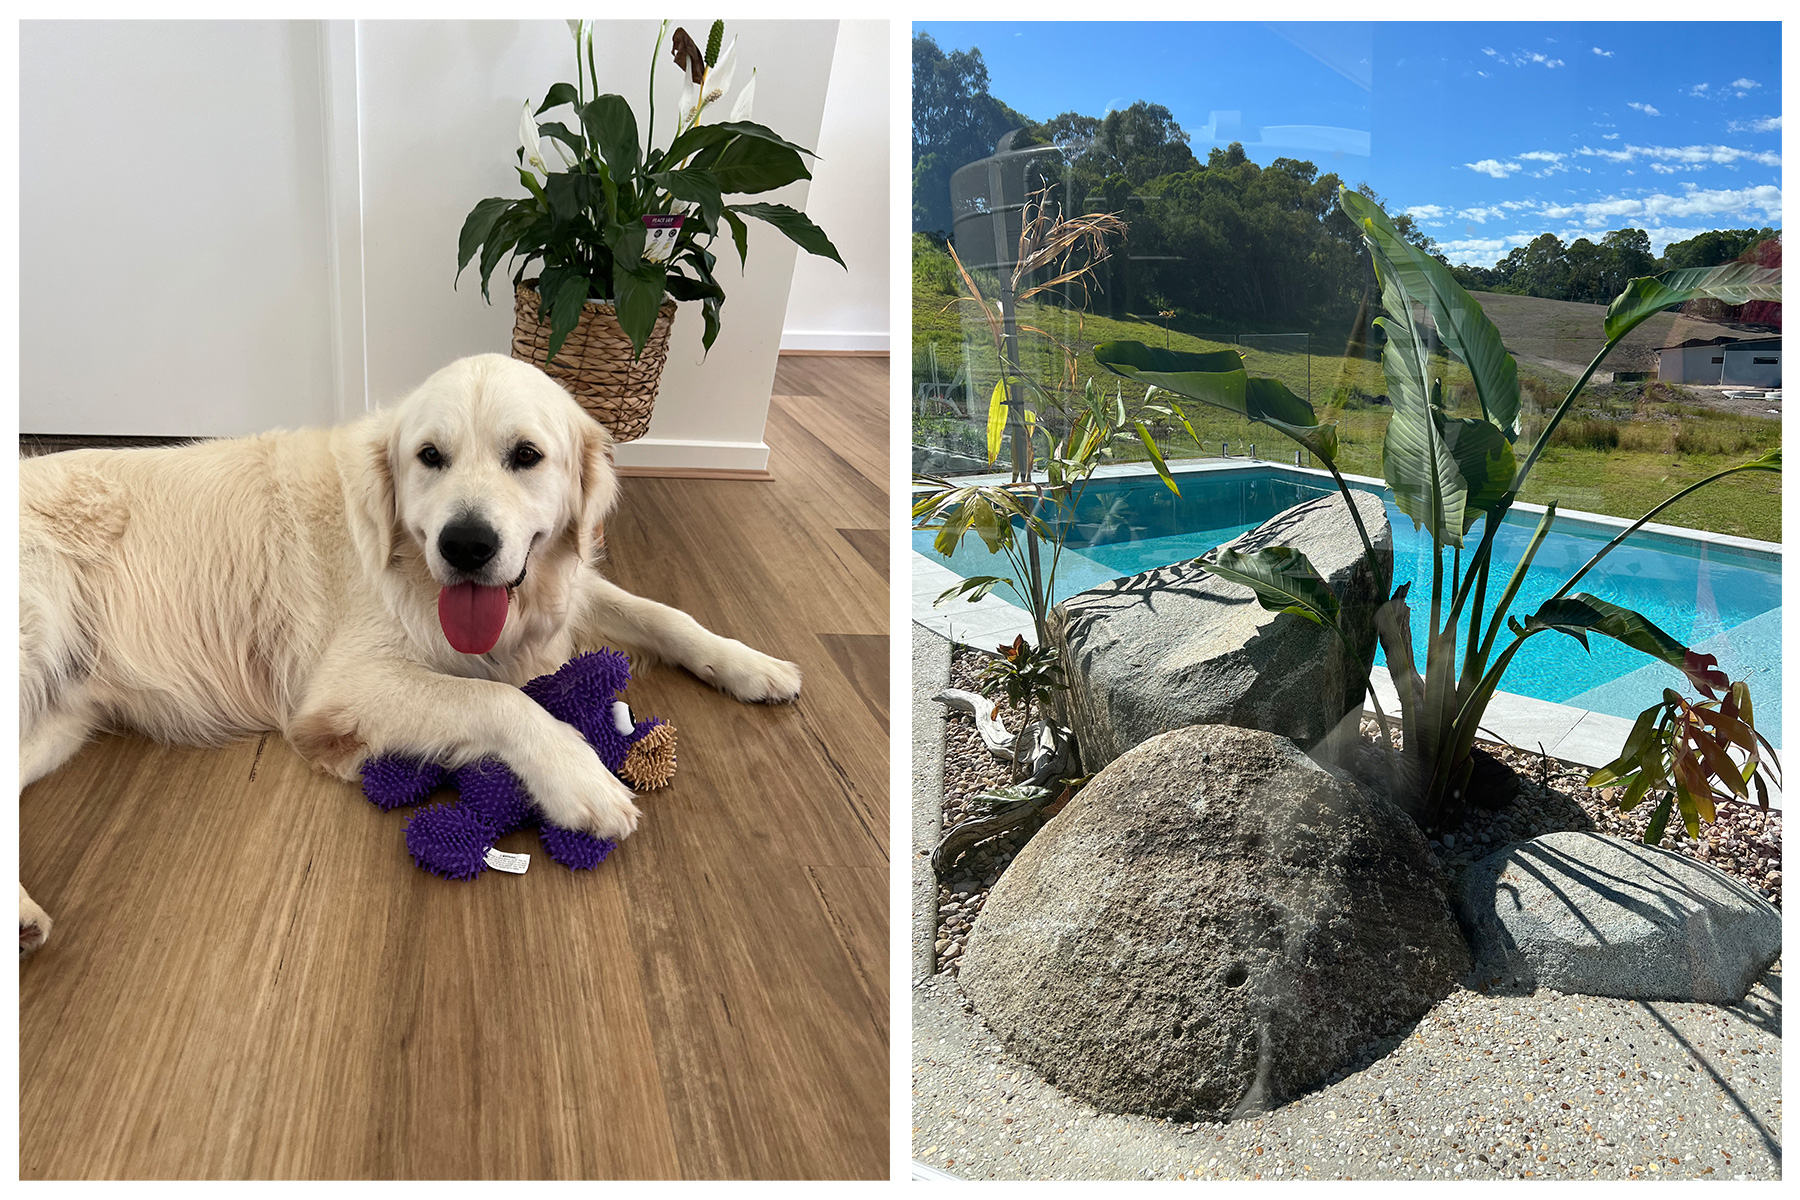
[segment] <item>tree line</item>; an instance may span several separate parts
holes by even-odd
[[[1305,160],[1283,157],[1264,167],[1249,160],[1240,144],[1211,148],[1203,162],[1193,153],[1189,137],[1166,107],[1141,100],[1098,117],[1068,111],[1043,122],[1033,121],[988,93],[988,74],[979,49],[944,51],[927,32],[914,35],[913,228],[945,243],[954,229],[950,178],[958,167],[993,154],[998,141],[1010,134],[1009,148],[1046,147],[1053,151],[1034,157],[1027,180],[1065,213],[1117,212],[1129,225],[1128,241],[1105,266],[1093,307],[1110,315],[1176,313],[1184,320],[1227,321],[1269,330],[1340,326],[1369,305],[1374,282],[1371,264],[1357,230],[1334,202],[1341,178]],[[1565,245],[1550,233],[1514,250],[1493,267],[1452,267],[1465,288],[1607,303],[1635,276],[1731,261],[1779,233],[1771,229],[1710,231],[1652,255],[1645,230],[1624,229]],[[1425,230],[1406,214],[1389,214],[1402,236],[1449,264]],[[1366,182],[1355,189],[1381,203]]]

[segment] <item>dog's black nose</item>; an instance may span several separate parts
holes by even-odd
[[[439,551],[445,561],[458,570],[472,573],[478,571],[492,559],[499,549],[500,537],[495,529],[480,518],[462,518],[446,525],[439,535]]]

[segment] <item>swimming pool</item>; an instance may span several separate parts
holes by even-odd
[[[1643,529],[1585,576],[1578,588],[1638,611],[1685,644],[1715,655],[1732,679],[1747,679],[1757,706],[1757,727],[1775,746],[1780,743],[1781,556],[1778,552]],[[1055,591],[1058,601],[1106,581],[1197,557],[1298,503],[1337,493],[1328,476],[1269,464],[1177,471],[1181,495],[1177,498],[1152,474],[1095,479],[1085,492],[1059,565]],[[1550,633],[1535,637],[1515,658],[1502,683],[1502,690],[1632,719],[1667,687],[1692,692],[1679,672],[1604,637],[1590,637],[1591,654],[1570,638]],[[1532,612],[1620,529],[1602,520],[1560,513],[1510,610],[1520,618]],[[1395,543],[1395,585],[1413,579],[1415,654],[1423,661],[1431,572],[1431,540],[1394,506],[1378,483],[1352,482],[1351,486],[1383,494]],[[1494,544],[1489,613],[1540,520],[1539,510],[1510,512]],[[914,549],[961,575],[999,574],[1004,565],[972,534],[948,561],[934,551],[931,532],[913,531]]]

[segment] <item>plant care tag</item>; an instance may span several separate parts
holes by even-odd
[[[509,853],[490,847],[486,852],[485,861],[490,868],[511,873],[523,874],[527,871],[531,855]]]
[[[664,215],[652,214],[643,216],[642,220],[646,228],[646,238],[643,256],[645,261],[657,263],[667,262],[671,256],[680,230],[685,218],[681,215]]]

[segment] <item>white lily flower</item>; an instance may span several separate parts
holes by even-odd
[[[736,37],[720,56],[716,65],[706,71],[705,76],[703,104],[710,104],[722,98],[730,87],[734,71]]]
[[[563,164],[565,172],[573,168],[574,162],[560,140],[552,138],[549,143],[556,152]]]
[[[701,85],[692,81],[691,77],[685,76],[678,105],[678,129],[687,129],[692,123],[701,101]]]
[[[730,121],[737,122],[750,120],[752,116],[756,79],[756,74],[753,69],[752,77],[734,103],[729,116]]]
[[[566,23],[573,37],[575,37],[579,45],[582,28],[586,21],[571,19],[567,19]]]
[[[549,173],[541,152],[538,127],[532,115],[530,101],[523,105],[519,129],[520,139],[526,163],[539,175],[546,178]]]

